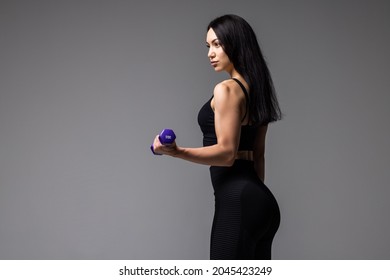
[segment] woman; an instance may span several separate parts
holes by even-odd
[[[264,184],[264,158],[265,140],[268,124],[281,119],[281,114],[268,68],[262,54],[254,32],[248,23],[237,15],[226,15],[214,19],[207,28],[206,44],[209,49],[208,54],[211,64],[217,72],[225,71],[232,77],[216,85],[212,97],[201,109],[198,116],[198,121],[204,136],[202,148],[183,148],[174,143],[169,146],[162,146],[157,135],[153,144],[156,153],[164,154],[201,164],[210,165],[210,171],[215,197],[215,212],[212,229],[210,259],[271,259],[271,245],[280,222],[280,214],[278,205],[273,195]]]

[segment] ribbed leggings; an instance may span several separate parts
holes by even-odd
[[[256,174],[252,161],[242,160],[236,160],[232,167],[224,167],[210,166],[210,172],[215,198],[215,211],[212,228],[211,236],[210,259],[271,259],[271,248],[273,239],[279,227],[280,221],[280,211],[276,200],[272,193],[263,183]]]

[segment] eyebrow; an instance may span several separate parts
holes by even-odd
[[[216,38],[212,40],[211,43],[211,44],[215,42],[215,41],[219,39],[217,38]],[[206,40],[206,44],[210,44],[207,42]]]

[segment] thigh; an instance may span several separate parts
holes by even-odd
[[[224,189],[220,193],[216,193],[215,202],[215,211],[213,223],[211,239],[210,258],[213,259],[237,259],[237,254],[241,236],[242,217],[240,196],[241,192],[240,188],[236,185],[232,186],[224,186]]]
[[[260,182],[255,180],[247,184],[242,193],[242,235],[240,253],[241,254],[240,259],[270,259],[272,242],[280,222],[280,217],[279,208],[274,197],[267,187],[259,180]]]

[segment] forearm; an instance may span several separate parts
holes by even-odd
[[[234,149],[230,149],[217,144],[215,145],[197,148],[186,148],[178,147],[176,152],[173,156],[185,160],[196,163],[201,164],[212,166],[231,166],[234,162],[235,158],[235,154]]]

